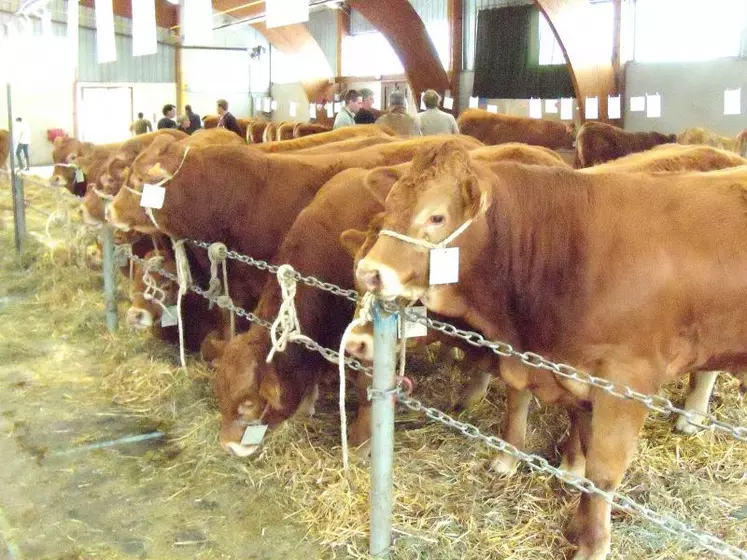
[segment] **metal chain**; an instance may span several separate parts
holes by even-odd
[[[226,301],[219,296],[211,296],[208,291],[201,288],[193,283],[189,287],[190,290],[222,308],[227,309],[236,315],[244,318],[269,330],[271,329],[272,323],[263,319],[251,312],[246,311],[242,308],[237,306],[230,301]],[[339,354],[333,350],[326,348],[311,340],[292,340],[297,344],[303,346],[309,350],[319,353],[328,361],[335,364],[339,363]],[[372,376],[373,370],[354,358],[345,358],[346,365],[369,376]],[[152,271],[172,280],[177,282],[177,276],[164,269],[153,268]],[[133,254],[132,258],[141,265],[145,263],[145,260]]]
[[[664,415],[677,414],[683,415],[690,421],[708,421],[703,425],[704,429],[725,433],[741,441],[747,442],[747,427],[735,426],[719,420],[711,414],[677,407],[666,397],[659,395],[648,395],[611,381],[584,373],[569,365],[555,363],[534,352],[520,352],[507,343],[487,340],[480,333],[460,329],[450,324],[418,315],[405,308],[391,302],[381,302],[386,311],[402,313],[409,321],[418,322],[449,336],[460,339],[473,346],[489,349],[499,356],[517,358],[525,365],[535,368],[549,371],[564,378],[595,387],[615,397],[640,402],[648,408]]]
[[[429,418],[461,433],[468,438],[479,441],[496,450],[507,454],[527,464],[533,472],[552,475],[585,494],[600,496],[614,508],[642,517],[673,535],[686,538],[701,547],[728,558],[736,560],[747,560],[747,552],[725,542],[711,534],[699,531],[670,516],[660,514],[619,493],[603,491],[587,478],[569,473],[553,466],[542,457],[524,452],[498,437],[484,435],[477,426],[459,421],[438,409],[426,406],[418,400],[408,396],[400,391],[397,395],[398,400],[410,410],[424,414]]]

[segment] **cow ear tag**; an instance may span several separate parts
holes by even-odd
[[[165,188],[159,185],[152,184],[144,183],[140,204],[141,206],[146,208],[161,209],[163,206],[165,198]]]
[[[427,336],[427,326],[419,322],[408,320],[401,312],[399,315],[398,334],[398,338],[413,338]],[[418,306],[407,309],[413,314],[425,318],[427,317],[427,311],[425,306]],[[403,334],[403,324],[404,326],[404,337]]]
[[[429,285],[452,284],[457,283],[459,278],[459,247],[449,247],[449,248],[430,249],[430,266]]]
[[[247,426],[241,440],[241,445],[250,446],[257,446],[261,444],[263,440],[268,427],[267,425],[261,424]]]
[[[83,171],[79,168],[75,168],[75,177],[74,179],[75,183],[80,183],[84,181],[85,179]]]
[[[170,327],[178,324],[178,319],[177,306],[167,306],[164,310],[161,319],[161,327]]]

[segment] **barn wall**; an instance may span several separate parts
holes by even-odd
[[[272,113],[272,120],[278,122],[286,120],[300,122],[309,122],[309,102],[304,89],[299,81],[292,83],[272,83],[272,98],[277,102],[278,106],[277,110]],[[290,102],[296,102],[296,117],[291,117],[289,113],[290,109]]]
[[[654,130],[665,133],[677,133],[688,127],[702,126],[724,135],[735,135],[747,126],[744,115],[747,111],[747,59],[732,58],[698,62],[674,63],[628,63],[626,71],[626,91],[627,97],[658,93],[662,96],[662,118],[648,119],[645,112],[630,112],[628,102],[625,109],[625,129],[633,131]],[[723,114],[723,103],[724,89],[742,89],[742,115],[727,116]]]

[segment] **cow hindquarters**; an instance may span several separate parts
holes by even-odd
[[[592,398],[591,425],[589,430],[580,428],[581,447],[586,450],[586,478],[590,479],[600,490],[614,492],[619,485],[635,451],[639,432],[643,424],[647,410],[642,404],[618,399],[606,393],[596,392]],[[610,552],[611,538],[611,507],[602,497],[595,495],[583,494],[570,528],[570,533],[575,536],[579,548],[572,560],[604,560]]]

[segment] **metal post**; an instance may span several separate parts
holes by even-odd
[[[112,226],[105,224],[101,230],[101,235],[103,255],[104,293],[107,329],[112,332],[116,330],[118,326],[118,321],[116,299],[116,272],[115,251]]]
[[[397,333],[397,314],[387,314],[377,302],[373,311],[374,339],[374,370],[372,386],[374,391],[372,398],[371,478],[370,553],[374,558],[389,558],[390,554],[393,499],[394,402],[394,396],[386,393],[395,388],[396,353]]]
[[[21,252],[23,248],[23,243],[26,231],[25,224],[25,205],[23,183],[22,178],[16,173],[15,150],[16,149],[13,130],[13,120],[11,96],[11,85],[9,81],[6,86],[8,117],[8,125],[10,140],[10,164],[11,186],[14,214],[14,224],[15,244],[17,252]]]

